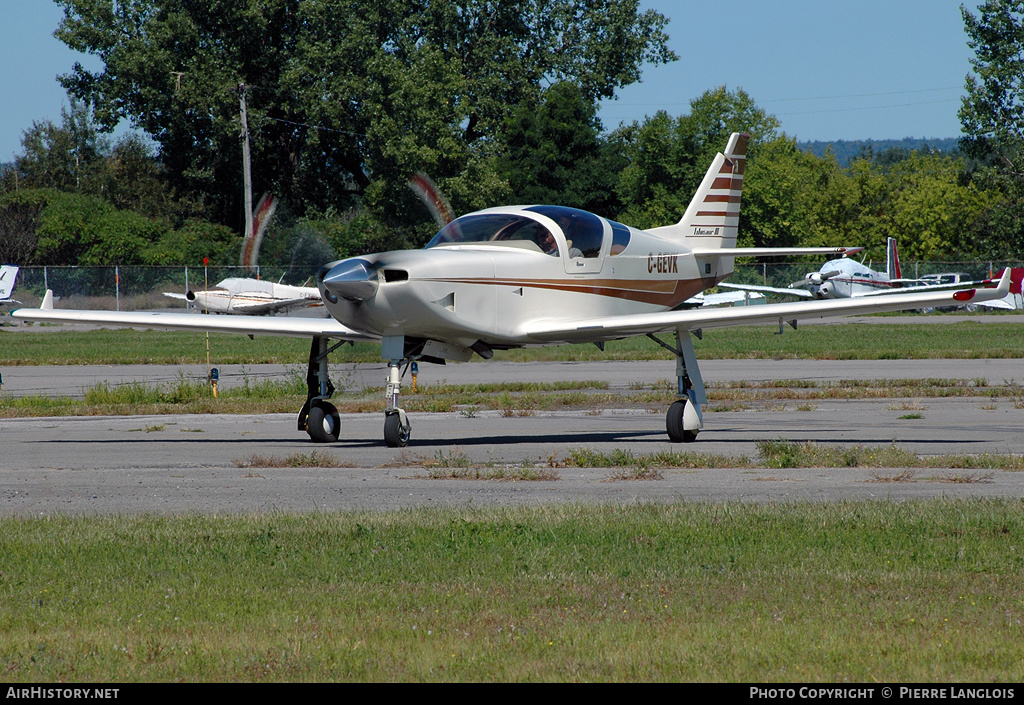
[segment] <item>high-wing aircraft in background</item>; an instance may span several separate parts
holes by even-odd
[[[322,304],[319,290],[314,287],[284,285],[268,281],[248,278],[227,278],[218,283],[217,288],[204,291],[189,291],[185,294],[165,292],[164,296],[192,302],[200,312],[259,315],[272,314],[293,310],[297,308],[312,309],[318,316],[325,317],[329,316]]]
[[[16,278],[20,267],[12,265],[2,265],[0,268],[0,304],[21,303],[11,299],[10,297],[14,287]]]
[[[679,398],[667,411],[666,428],[671,441],[694,441],[703,425],[701,407],[707,401],[692,340],[705,329],[770,322],[860,314],[1002,298],[1009,292],[1008,272],[996,285],[949,292],[924,291],[883,297],[800,302],[726,308],[679,309],[686,300],[729,277],[736,256],[816,254],[842,255],[844,248],[735,248],[748,135],[735,133],[714,160],[679,223],[643,231],[573,208],[545,205],[494,208],[465,215],[445,225],[423,249],[384,252],[332,262],[322,267],[315,280],[331,319],[54,310],[49,292],[40,309],[17,309],[12,315],[26,320],[83,322],[129,326],[299,336],[312,338],[307,371],[307,399],[299,413],[298,428],[320,443],[338,439],[341,419],[329,399],[333,391],[326,362],[330,352],[348,340],[379,340],[389,368],[385,397],[384,438],[388,446],[406,446],[410,437],[410,419],[399,403],[402,376],[412,361],[468,361],[474,353],[489,359],[494,350],[573,343],[597,343],[645,334],[675,355]]]
[[[916,279],[903,278],[899,262],[896,239],[887,238],[887,263],[886,272],[878,272],[848,256],[863,248],[850,248],[843,257],[826,262],[817,272],[807,273],[803,279],[793,283],[786,288],[744,284],[722,283],[719,287],[736,290],[790,296],[807,299],[829,299],[852,298],[907,293],[909,289],[935,291],[963,289],[982,285],[982,281],[971,281],[967,278],[957,277],[954,282],[927,276]]]

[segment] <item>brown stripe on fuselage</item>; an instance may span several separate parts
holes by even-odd
[[[608,279],[578,280],[544,280],[472,278],[464,279],[444,278],[426,280],[454,284],[474,284],[532,288],[582,293],[624,299],[637,302],[673,308],[706,289],[716,285],[719,281],[714,279],[676,280],[630,280]]]

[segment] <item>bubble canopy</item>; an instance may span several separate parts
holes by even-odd
[[[446,226],[427,244],[427,248],[451,244],[482,243],[511,244],[531,249],[537,249],[548,255],[558,256],[561,242],[541,220],[532,217],[527,213],[536,213],[553,221],[564,236],[571,257],[595,258],[599,256],[605,233],[605,222],[596,215],[582,210],[558,206],[532,206],[516,212],[485,212],[469,214],[453,221]]]

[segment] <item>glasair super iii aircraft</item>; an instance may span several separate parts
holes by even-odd
[[[334,391],[328,375],[327,355],[348,340],[377,340],[388,365],[383,438],[388,446],[405,446],[410,440],[411,421],[399,404],[402,377],[410,362],[468,361],[474,353],[489,359],[494,350],[587,342],[603,346],[605,342],[644,334],[675,354],[679,399],[667,409],[666,430],[672,442],[693,442],[703,426],[701,407],[707,401],[691,337],[709,328],[821,318],[1002,298],[1009,290],[1009,275],[982,288],[945,292],[921,292],[874,298],[800,302],[718,309],[682,309],[683,302],[730,276],[736,256],[815,254],[842,255],[845,248],[735,248],[748,135],[734,133],[712,164],[679,223],[643,231],[577,209],[542,205],[494,208],[465,215],[445,225],[424,249],[387,252],[345,259],[322,266],[315,280],[331,319],[318,319],[54,310],[49,291],[40,309],[18,309],[11,314],[23,320],[77,322],[169,329],[185,329],[308,337],[312,340],[307,373],[307,399],[298,415],[298,427],[318,443],[338,440],[341,418],[329,399]]]

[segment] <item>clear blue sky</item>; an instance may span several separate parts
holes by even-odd
[[[664,110],[674,115],[688,113],[690,100],[719,85],[746,90],[760,107],[780,118],[784,132],[801,140],[932,138],[956,137],[961,133],[957,113],[972,52],[967,46],[958,0],[737,0],[723,3],[708,0],[641,0],[641,7],[655,9],[669,17],[670,45],[681,59],[675,63],[645,69],[642,82],[622,90],[618,101],[606,101],[599,114],[606,129]],[[10,161],[21,149],[21,135],[37,120],[58,120],[68,98],[55,79],[58,74],[68,72],[76,60],[93,69],[100,68],[96,58],[75,54],[52,36],[63,13],[51,0],[0,0],[0,62],[0,162]],[[968,0],[966,6],[976,8],[979,0]]]

